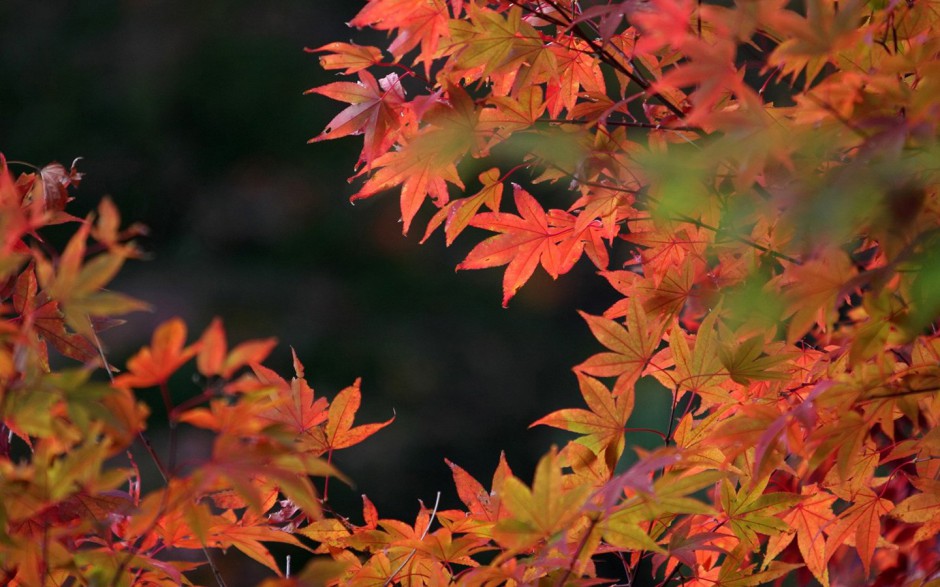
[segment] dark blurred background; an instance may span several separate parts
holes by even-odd
[[[350,206],[348,181],[362,144],[359,138],[307,145],[343,105],[319,96],[303,96],[303,90],[335,80],[304,48],[364,37],[345,26],[363,3],[346,1],[132,0],[35,1],[6,0],[0,4],[0,149],[8,158],[38,165],[84,157],[78,168],[85,173],[72,213],[85,214],[106,194],[115,200],[126,222],[141,221],[152,229],[144,244],[152,259],[130,263],[112,287],[154,304],[155,313],[130,315],[127,324],[105,334],[109,353],[118,365],[149,339],[153,326],[174,315],[184,317],[196,338],[214,316],[223,317],[231,342],[277,335],[280,344],[267,364],[290,377],[290,345],[295,348],[317,393],[331,396],[359,376],[364,377],[360,422],[384,420],[396,412],[397,421],[364,444],[337,454],[337,465],[358,483],[354,490],[332,486],[331,502],[358,522],[359,494],[368,493],[382,516],[413,520],[420,498],[430,507],[437,491],[442,491],[442,509],[459,505],[444,457],[464,466],[487,486],[502,448],[516,474],[527,481],[540,454],[569,437],[546,428],[528,430],[529,423],[557,408],[583,406],[570,367],[600,350],[574,309],[600,314],[614,299],[586,261],[554,284],[540,269],[504,311],[500,306],[502,269],[454,273],[454,266],[485,233],[470,232],[447,250],[440,234],[422,246],[417,244],[432,210],[423,210],[408,238],[401,237],[396,193]],[[660,394],[646,394],[636,411],[664,420],[668,401]]]

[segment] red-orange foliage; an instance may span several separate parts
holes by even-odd
[[[299,359],[290,383],[261,365],[274,341],[253,341],[229,350],[219,321],[189,346],[182,321],[165,323],[111,386],[89,381],[90,368],[105,364],[95,333],[142,303],[102,290],[135,249],[109,201],[84,221],[66,215],[67,186],[80,176],[57,165],[13,179],[4,162],[0,176],[4,321],[0,349],[1,414],[4,430],[19,439],[0,445],[0,570],[12,584],[178,584],[192,568],[211,563],[210,548],[235,547],[280,574],[265,542],[300,544],[321,556],[298,575],[272,580],[269,585],[529,585],[631,584],[745,586],[783,581],[829,584],[926,585],[940,581],[940,335],[940,167],[940,37],[937,2],[807,0],[802,6],[767,0],[721,5],[668,0],[579,3],[566,0],[370,0],[351,24],[389,32],[388,60],[379,48],[336,42],[317,49],[323,66],[356,77],[310,90],[348,104],[316,140],[363,134],[358,199],[397,189],[405,232],[422,217],[428,197],[439,210],[428,220],[425,241],[442,225],[447,245],[470,226],[490,232],[458,267],[469,269],[504,266],[504,306],[540,266],[554,278],[567,273],[585,254],[622,298],[600,316],[582,313],[599,349],[574,369],[585,406],[559,410],[535,422],[574,433],[571,443],[545,453],[529,486],[502,459],[488,487],[449,461],[464,510],[421,509],[414,523],[383,519],[366,498],[361,526],[330,510],[309,476],[337,477],[329,456],[389,424],[352,425],[360,400],[358,382],[328,402],[307,386]],[[165,479],[162,488],[142,495],[137,467],[107,468],[104,462],[145,436],[146,413],[134,396],[159,387],[172,425],[194,425],[215,433],[212,458],[185,472],[150,451]],[[673,410],[658,431],[664,445],[625,466],[639,379],[655,379]],[[170,377],[192,359],[206,382],[203,393],[179,405],[171,404]],[[51,258],[32,246],[43,225],[78,221],[76,234],[60,256]],[[52,373],[47,344],[87,367]],[[548,196],[567,199],[566,209],[546,208]],[[629,263],[609,268],[612,251]],[[501,197],[512,179],[512,206]]]

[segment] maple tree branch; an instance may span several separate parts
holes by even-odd
[[[169,455],[168,462],[168,471],[172,474],[176,467],[177,435],[177,421],[174,412],[174,408],[166,381],[162,381],[160,385],[161,394],[166,408],[169,431],[168,451]]]
[[[220,570],[213,561],[206,545],[202,543],[201,549],[206,559],[214,577],[219,587],[226,587],[226,584],[221,574]]]
[[[568,579],[574,573],[574,567],[577,562],[578,558],[581,554],[586,546],[591,534],[598,523],[598,517],[591,516],[588,528],[585,531],[576,549],[571,558],[571,562],[566,569],[564,574],[556,584],[559,587],[564,587]]]
[[[843,125],[864,140],[868,140],[870,138],[867,133],[866,133],[839,113],[832,105],[819,98],[818,98],[808,91],[803,95],[808,99],[825,110]]]
[[[186,400],[175,406],[172,411],[172,418],[177,419],[183,413],[194,407],[199,405],[211,399],[220,395],[222,391],[224,380],[220,379],[208,385],[201,393]]]
[[[667,431],[663,438],[664,446],[668,446],[673,432],[676,412],[679,400],[679,390],[678,386],[674,393],[668,424]]]
[[[661,438],[668,444],[668,435],[658,430],[649,428],[636,428],[627,427],[623,428],[623,432],[643,432],[653,434]]]
[[[699,128],[690,126],[665,126],[661,124],[638,121],[624,121],[610,120],[609,118],[603,121],[603,124],[610,126],[615,126],[631,128],[641,128],[645,129],[682,132],[696,132]],[[559,119],[539,119],[534,122],[540,123],[561,124],[578,124],[588,121]]]
[[[632,128],[642,128],[656,130],[683,132],[697,132],[701,130],[699,127],[678,125],[676,126],[664,126],[663,124],[637,121],[617,121],[608,119],[604,123],[611,126],[616,126]]]
[[[509,0],[510,4],[517,6],[524,10],[556,25],[572,31],[577,36],[587,43],[602,61],[622,73],[646,92],[668,109],[678,118],[683,120],[687,117],[682,110],[659,92],[651,89],[651,85],[639,71],[636,63],[631,59],[631,63],[638,71],[632,71],[623,65],[578,26],[569,18],[568,22],[564,21],[528,6],[518,0]],[[560,14],[566,14],[562,8],[553,0],[544,0]],[[701,137],[707,136],[706,132],[700,128],[694,131]]]
[[[674,216],[668,217],[672,220],[687,222],[699,227],[713,232],[717,235],[721,235],[756,249],[772,257],[798,265],[802,265],[802,261],[798,259],[765,246],[745,237],[712,226],[684,214],[679,213]],[[638,194],[642,189],[634,190],[618,187],[614,185],[608,185],[597,182],[579,180],[575,174],[553,163],[552,167],[565,174],[577,179],[580,184],[587,186],[633,194]],[[657,199],[647,193],[645,197],[652,202],[658,204]]]
[[[138,438],[153,461],[164,482],[168,484],[169,478],[169,473],[150,441],[144,433],[143,430],[139,430],[137,434]],[[96,332],[92,327],[92,333],[95,345],[111,383],[114,384],[114,373],[108,361],[101,342]]]
[[[372,64],[377,67],[395,68],[403,70],[407,76],[413,77],[423,82],[427,88],[431,88],[432,86],[431,82],[424,76],[416,72],[411,68],[403,64],[394,62],[380,62]]]
[[[732,240],[745,244],[775,258],[780,259],[798,265],[802,265],[802,261],[790,256],[760,244],[752,240],[707,224],[701,221],[681,213],[676,213],[675,216],[670,216],[670,219],[687,222],[704,229],[712,231],[717,235],[724,235]],[[646,196],[651,202],[660,205],[656,198],[647,193]]]
[[[324,485],[322,502],[324,503],[328,501],[328,489],[329,485],[330,475],[326,475],[324,479]],[[331,446],[327,453],[327,464],[332,466],[333,447]]]
[[[916,389],[911,389],[885,394],[880,394],[867,397],[860,399],[865,402],[901,397],[926,393],[930,393],[940,391],[940,386],[931,386],[931,387]]]
[[[669,576],[665,577],[661,583],[659,583],[659,587],[666,587],[672,580],[676,578],[676,576],[680,574],[681,564],[677,564],[672,571]]]

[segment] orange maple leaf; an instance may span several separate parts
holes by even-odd
[[[120,375],[113,381],[116,386],[140,388],[162,385],[184,364],[198,352],[201,343],[185,346],[187,330],[185,323],[177,316],[161,324],[154,332],[150,347],[145,346],[127,362],[128,373]]]
[[[610,351],[596,354],[574,368],[578,371],[600,377],[618,377],[613,389],[615,395],[621,395],[632,387],[644,371],[659,345],[666,326],[661,322],[651,319],[638,300],[634,296],[630,301],[626,317],[626,328],[613,320],[598,316],[594,316],[581,312],[596,339]]]
[[[295,354],[294,356],[295,367],[297,375],[289,384],[272,371],[260,365],[253,364],[252,368],[259,379],[263,382],[273,385],[277,392],[277,398],[272,407],[261,414],[262,418],[286,427],[300,445],[301,450],[307,449],[309,444],[313,446],[312,450],[318,450],[321,446],[320,437],[312,432],[328,419],[328,402],[325,397],[316,397],[314,391],[303,377],[303,368]]]
[[[624,447],[624,428],[634,408],[634,393],[629,389],[617,397],[613,396],[601,382],[582,373],[576,373],[582,395],[589,409],[570,408],[556,411],[534,422],[531,426],[546,425],[583,435],[576,440],[586,446],[596,455],[604,454],[609,468],[613,470],[620,458]]]
[[[340,391],[330,404],[327,423],[325,427],[326,439],[330,450],[345,448],[357,444],[394,421],[395,416],[383,422],[353,426],[353,421],[361,403],[360,379],[356,379],[352,385]]]
[[[328,53],[320,57],[319,61],[322,68],[327,70],[344,69],[342,73],[349,75],[360,71],[380,62],[382,58],[381,50],[376,47],[359,45],[340,42],[334,42],[314,49],[305,48],[305,51],[313,53]]]
[[[791,527],[792,531],[770,537],[765,558],[765,568],[796,537],[799,550],[807,567],[824,586],[829,584],[828,577],[825,530],[835,516],[831,507],[837,498],[814,484],[803,486],[801,490],[802,501],[794,505],[792,509],[782,516],[782,520]]]
[[[862,562],[866,575],[870,572],[871,563],[875,548],[881,538],[881,518],[892,511],[894,504],[889,500],[881,498],[866,486],[856,495],[854,503],[839,515],[837,521],[828,528],[829,537],[826,542],[826,556],[827,560],[832,557],[838,547],[846,542],[854,544]]]
[[[220,319],[216,317],[212,321],[203,334],[198,344],[197,367],[200,373],[206,376],[220,376],[224,379],[228,379],[240,368],[253,363],[259,363],[265,359],[276,344],[276,338],[271,338],[242,342],[229,352],[227,345],[224,328]]]
[[[440,225],[444,222],[445,240],[446,245],[450,246],[454,240],[470,223],[477,213],[481,206],[486,205],[492,212],[498,212],[503,191],[503,183],[500,176],[499,169],[494,167],[480,174],[478,178],[483,186],[481,190],[472,196],[451,201],[440,209],[429,222],[421,242],[423,244]]]

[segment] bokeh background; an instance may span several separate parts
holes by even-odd
[[[130,315],[126,324],[105,334],[105,344],[118,366],[149,337],[154,325],[174,315],[185,317],[194,339],[215,315],[223,318],[231,342],[277,335],[280,344],[267,364],[289,377],[291,345],[296,350],[316,391],[331,396],[359,376],[363,378],[362,422],[384,420],[396,413],[396,422],[362,445],[337,455],[337,465],[357,482],[354,489],[331,486],[331,502],[358,522],[359,494],[367,493],[383,517],[413,519],[420,499],[430,506],[440,490],[442,508],[459,506],[445,457],[463,466],[487,485],[502,449],[517,475],[528,480],[539,455],[568,436],[546,428],[528,430],[529,423],[555,409],[582,405],[570,367],[599,350],[575,308],[598,314],[615,299],[587,262],[554,283],[540,270],[505,310],[500,307],[502,269],[456,273],[453,268],[485,233],[469,233],[447,250],[440,234],[423,245],[417,244],[431,210],[423,210],[407,239],[401,235],[396,194],[388,194],[351,206],[348,180],[362,144],[359,138],[307,145],[342,106],[321,96],[303,96],[304,90],[337,79],[302,49],[338,40],[380,41],[345,26],[363,3],[354,1],[126,0],[4,0],[0,5],[0,150],[10,159],[41,165],[57,159],[67,166],[76,156],[86,177],[76,193],[75,214],[91,210],[106,193],[114,199],[127,222],[140,221],[151,228],[143,244],[151,259],[129,264],[113,287],[154,304],[154,313]],[[662,394],[645,394],[636,409],[655,425],[664,423],[669,403]],[[196,384],[175,391],[180,397],[197,393]],[[183,451],[199,452],[196,443],[182,443]]]

